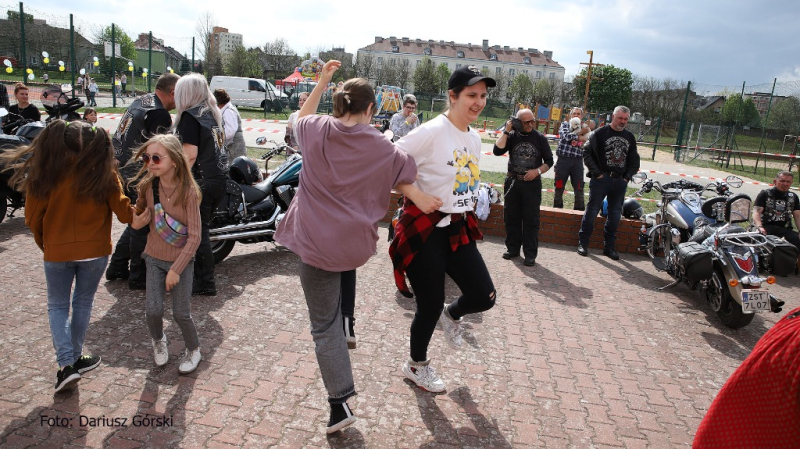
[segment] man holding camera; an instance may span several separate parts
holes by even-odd
[[[615,248],[616,234],[620,219],[628,182],[639,171],[640,163],[635,136],[625,129],[630,115],[630,109],[624,106],[617,106],[613,111],[611,123],[600,128],[593,133],[584,152],[584,161],[591,175],[589,201],[583,216],[579,237],[578,255],[588,256],[588,248],[595,221],[604,199],[608,198],[608,211],[604,231],[604,249],[603,254],[613,260],[619,260],[619,255]]]
[[[584,125],[578,131],[571,131],[570,120],[565,120],[559,128],[559,138],[556,153],[558,160],[555,167],[555,191],[553,208],[563,208],[563,197],[567,180],[571,181],[575,198],[574,205],[574,210],[584,211],[584,194],[583,145],[588,139],[589,127]],[[569,118],[583,119],[583,108],[575,107],[570,112]]]
[[[506,122],[505,128],[494,145],[493,153],[498,156],[509,152],[508,172],[504,185],[504,220],[506,228],[506,244],[507,250],[502,257],[508,260],[520,255],[520,245],[524,252],[524,266],[534,266],[538,251],[538,238],[542,189],[541,177],[553,164],[553,156],[547,139],[535,129],[536,122],[531,109],[520,109],[516,115]]]

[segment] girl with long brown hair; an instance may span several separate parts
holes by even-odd
[[[180,329],[186,346],[178,367],[181,375],[195,371],[201,359],[197,330],[191,315],[190,305],[193,279],[193,257],[200,243],[201,223],[200,211],[201,191],[194,179],[180,141],[175,135],[154,135],[135,151],[130,163],[140,160],[144,163],[139,172],[129,181],[129,185],[136,184],[138,189],[137,209],[148,209],[153,218],[143,255],[146,265],[146,319],[153,346],[155,363],[159,366],[165,365],[169,359],[166,335],[163,331],[164,296],[171,291],[174,318]],[[144,225],[132,225],[134,229],[141,229]]]
[[[25,220],[44,255],[44,270],[47,284],[48,314],[53,342],[59,366],[55,387],[56,392],[72,388],[84,373],[97,367],[102,357],[82,354],[84,339],[90,319],[95,294],[111,253],[111,215],[113,211],[122,223],[143,223],[148,219],[147,214],[136,215],[123,191],[116,165],[110,138],[105,129],[82,122],[70,122],[55,120],[47,126],[31,145],[2,156],[7,161],[25,161],[12,163],[15,170],[10,182],[26,194]]]

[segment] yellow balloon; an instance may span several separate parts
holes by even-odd
[[[33,72],[33,70],[29,68],[27,70],[26,68],[26,73],[28,74],[32,74]]]
[[[45,57],[43,60],[43,63],[48,64],[49,62],[49,58]]]
[[[65,67],[63,66],[59,66],[59,71],[63,72],[64,70],[65,72]]]
[[[99,61],[94,61],[93,65],[95,66],[99,66]]]
[[[5,71],[7,72],[5,73],[9,73],[9,74],[13,72],[13,71],[12,67],[6,67]]]
[[[170,69],[169,73],[170,71],[170,73],[174,73],[173,69]]]
[[[147,73],[142,73],[142,77],[145,78],[147,77]]]

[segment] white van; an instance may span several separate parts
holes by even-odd
[[[212,91],[218,88],[224,88],[235,106],[239,106],[272,110],[280,110],[288,105],[288,98],[285,94],[278,92],[275,87],[261,79],[225,76],[214,76],[211,81],[210,88]]]

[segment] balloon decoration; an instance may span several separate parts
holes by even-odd
[[[10,73],[9,74],[13,72],[12,64],[10,60],[6,59],[3,60],[3,66],[4,64],[6,73]]]
[[[142,75],[143,78],[147,78],[148,74],[148,68],[143,68]]]
[[[32,81],[35,79],[35,75],[32,73],[30,74],[28,74],[28,79]]]
[[[49,62],[49,53],[45,51],[44,51],[41,53],[43,57],[43,62],[44,64],[48,64]]]
[[[79,73],[80,75],[84,75],[86,74],[86,70],[83,68],[81,69],[80,69]]]
[[[129,71],[133,72],[134,68],[133,63],[134,62],[130,61],[128,63],[128,71]]]
[[[5,69],[6,73],[10,73],[9,74],[13,72],[13,68],[11,67],[6,67]]]
[[[65,69],[64,61],[59,60],[58,63],[59,67],[58,70],[62,72],[66,70]]]
[[[93,64],[95,67],[99,66],[99,61],[98,57],[93,57]]]
[[[29,69],[26,69],[26,73],[29,74],[33,74],[33,70],[31,68],[27,68]]]
[[[167,66],[167,69],[169,73],[174,73],[173,69],[169,66]]]

